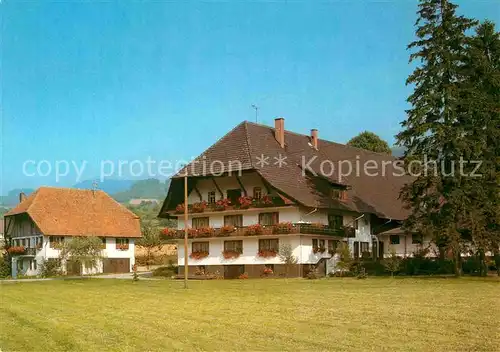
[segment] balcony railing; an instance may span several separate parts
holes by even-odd
[[[283,198],[266,195],[261,198],[257,199],[249,197],[243,196],[236,201],[232,201],[228,199],[222,199],[212,203],[208,203],[204,201],[191,204],[188,204],[188,213],[196,213],[211,212],[233,210],[244,210],[254,208],[262,208],[283,206],[287,204]],[[178,205],[175,210],[176,215],[184,213],[185,207],[183,203]]]
[[[291,234],[307,234],[333,236],[342,238],[347,237],[355,237],[355,229],[351,227],[345,227],[338,229],[328,227],[328,225],[289,223],[282,223],[274,225],[261,225],[257,224],[243,227],[225,226],[218,228],[204,227],[206,228],[188,228],[188,238],[232,237],[235,236],[257,236],[268,235]],[[162,233],[165,238],[178,239],[184,238],[184,230],[171,229],[165,228]]]
[[[39,248],[27,248],[23,246],[12,246],[7,250],[12,256],[16,255],[35,256],[37,251],[41,249]]]

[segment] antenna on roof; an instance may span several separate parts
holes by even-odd
[[[97,180],[94,180],[92,183],[92,191],[94,195],[96,193],[94,192],[98,190],[98,184]]]
[[[254,110],[255,108],[255,121],[257,124],[258,120],[258,111],[259,107],[254,104],[252,104],[251,106]]]

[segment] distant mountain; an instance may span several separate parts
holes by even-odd
[[[117,193],[129,190],[130,188],[136,181],[132,180],[115,180],[109,179],[111,180],[105,180],[102,182],[97,182],[97,188],[109,194]],[[92,189],[93,187],[94,180],[85,180],[74,185],[73,188],[84,189]]]
[[[5,196],[0,196],[0,205],[8,207],[16,206],[19,202],[19,194],[22,192],[26,194],[27,195],[31,194],[34,190],[35,189],[27,188],[17,188],[19,189],[14,189],[8,192],[9,193]]]
[[[149,199],[158,199],[162,200],[166,195],[170,181],[168,180],[164,183],[157,179],[147,179],[145,180],[141,180],[134,182],[128,190],[112,194],[111,194],[114,199],[120,202],[127,202],[132,199],[140,198]]]

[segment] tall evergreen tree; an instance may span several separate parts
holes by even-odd
[[[423,163],[427,160],[435,160],[439,166],[439,172],[421,172],[414,182],[403,189],[402,196],[411,208],[412,213],[405,225],[422,232],[432,234],[437,244],[452,251],[455,263],[455,273],[461,275],[460,261],[463,241],[464,210],[467,206],[467,198],[461,189],[463,178],[460,174],[458,161],[466,145],[463,117],[464,112],[460,104],[460,91],[464,75],[466,31],[475,25],[475,21],[456,14],[457,6],[446,0],[422,0],[419,5],[416,34],[417,39],[407,47],[414,51],[410,56],[410,61],[418,61],[419,65],[407,80],[407,84],[414,86],[414,91],[407,100],[412,106],[407,112],[407,119],[401,123],[404,129],[397,137],[399,144],[406,148],[405,161],[419,160]]]
[[[476,173],[483,175],[478,178],[469,178],[465,188],[470,200],[471,205],[467,212],[470,220],[469,226],[474,246],[477,250],[481,264],[481,274],[486,275],[485,251],[490,250],[495,254],[498,266],[500,266],[500,255],[499,251],[500,237],[500,202],[499,198],[500,170],[500,33],[496,32],[493,22],[486,21],[477,27],[475,35],[467,40],[467,54],[464,67],[465,71],[465,78],[462,84],[461,93],[462,107],[464,111],[464,122],[466,129],[467,147],[463,152],[468,159],[481,161],[481,165]]]

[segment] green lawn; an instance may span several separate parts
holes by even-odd
[[[220,351],[259,350],[351,350],[494,351],[500,346],[500,282],[497,278],[481,279],[410,279],[370,278],[366,280],[344,279],[302,280],[243,280],[191,282],[189,290],[183,290],[181,281],[141,281],[137,282],[94,278],[89,280],[4,283],[0,285],[0,351],[119,351],[216,350]]]

